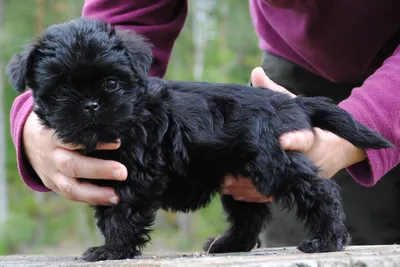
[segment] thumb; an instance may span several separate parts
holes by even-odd
[[[293,97],[297,96],[293,94],[283,87],[279,85],[274,82],[265,74],[264,70],[260,67],[255,67],[251,73],[251,80],[254,87],[262,87],[266,88],[283,93],[285,93]]]
[[[309,151],[312,147],[314,143],[314,133],[310,130],[299,130],[297,131],[289,132],[282,135],[281,134],[280,140],[280,144],[283,150],[293,150],[301,152],[305,152]]]

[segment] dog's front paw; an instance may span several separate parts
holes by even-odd
[[[211,238],[204,244],[203,249],[205,251],[211,253],[222,253],[243,252],[247,252],[251,250],[256,246],[257,242],[257,239],[255,242],[251,242],[242,240],[236,240],[231,237],[227,236],[223,236],[219,238]]]
[[[141,255],[141,253],[128,245],[126,246],[108,245],[104,245],[102,246],[89,248],[82,256],[82,258],[86,261],[90,261],[90,262],[106,260],[112,260],[131,259]]]

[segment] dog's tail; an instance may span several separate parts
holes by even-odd
[[[301,96],[295,98],[295,100],[302,108],[310,118],[312,126],[320,128],[331,132],[348,141],[357,147],[364,149],[371,149],[392,148],[395,146],[375,131],[369,128],[363,124],[355,120],[353,116],[333,103],[330,99],[323,97],[299,97]]]

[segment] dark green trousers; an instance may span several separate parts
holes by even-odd
[[[352,238],[352,245],[371,245],[400,243],[400,165],[381,179],[374,187],[368,188],[362,186],[355,182],[345,170],[339,172],[332,178],[341,186],[344,209],[347,217],[347,226]],[[268,76],[277,83],[296,94],[301,94],[307,96],[323,96],[331,98],[337,103],[348,97],[354,87],[361,84],[336,83],[331,82],[321,77],[311,73],[299,66],[282,58],[264,52],[262,66]],[[261,245],[270,247],[279,246],[296,246],[304,238],[306,233],[302,224],[298,222],[293,214],[281,209],[278,205],[272,204],[273,219],[265,231],[260,237]]]

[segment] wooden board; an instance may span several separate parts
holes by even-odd
[[[27,267],[78,266],[98,266],[153,267],[174,267],[187,266],[194,267],[217,266],[232,267],[236,266],[251,267],[319,267],[323,266],[336,267],[347,267],[351,266],[358,267],[400,267],[400,245],[389,245],[387,246],[351,246],[340,252],[313,254],[308,254],[302,253],[292,247],[284,248],[276,248],[260,249],[254,250],[248,253],[238,253],[218,255],[208,255],[204,253],[191,253],[171,255],[160,254],[154,255],[145,255],[135,260],[109,261],[90,263],[82,261],[79,257],[75,256],[65,257],[66,256],[14,255],[0,257],[0,267],[12,267],[29,266]]]

